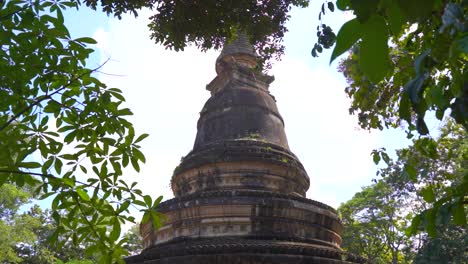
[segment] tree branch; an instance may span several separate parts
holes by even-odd
[[[7,127],[19,117],[36,105],[38,105],[45,100],[50,99],[55,95],[67,88],[71,85],[76,81],[85,75],[88,74],[98,71],[101,68],[109,61],[109,59],[104,62],[104,63],[100,65],[96,68],[91,70],[87,69],[83,69],[85,70],[89,70],[84,73],[83,73],[69,81],[69,82],[60,88],[49,94],[48,94],[41,96],[35,101],[31,104],[26,107],[22,110],[17,113],[4,124],[0,127],[0,131],[4,130]]]

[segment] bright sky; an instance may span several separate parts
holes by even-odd
[[[147,161],[139,174],[128,172],[138,182],[141,189],[155,197],[162,195],[167,199],[173,197],[169,184],[173,170],[193,146],[199,113],[210,94],[204,88],[215,76],[215,60],[220,51],[199,52],[196,48],[189,48],[179,53],[167,50],[150,40],[147,25],[151,11],[141,12],[139,17],[124,16],[121,21],[89,10],[80,10],[79,13],[71,12],[65,17],[73,37],[92,36],[98,40],[98,54],[89,62],[92,67],[110,58],[99,78],[110,86],[122,89],[127,100],[128,106],[135,113],[131,119],[138,133],[149,133],[150,137],[144,141],[143,148]],[[316,40],[316,28],[321,1],[311,1],[313,6],[301,10],[293,9],[288,25],[289,33],[285,36],[286,53],[281,62],[275,62],[271,72],[276,78],[269,89],[277,100],[279,110],[284,119],[290,147],[304,165],[311,179],[311,186],[306,196],[335,207],[348,200],[365,185],[371,184],[371,179],[375,177],[376,168],[369,153],[374,149],[384,147],[391,150],[407,145],[403,131],[368,132],[358,129],[357,117],[349,115],[348,110],[350,103],[344,92],[346,85],[345,79],[336,69],[338,60],[330,66],[329,61],[331,50],[324,52],[319,59],[311,57],[310,51]],[[324,21],[337,31],[350,16],[339,12],[326,14]]]

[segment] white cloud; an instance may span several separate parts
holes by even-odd
[[[109,45],[108,41],[109,37],[109,34],[102,28],[98,28],[94,33],[92,38],[96,40],[98,42],[96,45],[97,48],[103,50],[101,49],[106,49]]]
[[[327,203],[335,207],[347,200],[356,192],[360,190],[360,186],[369,184],[375,170],[369,155],[372,149],[376,148],[377,138],[375,134],[357,129],[357,122],[355,117],[348,114],[349,100],[343,91],[346,84],[342,77],[329,68],[311,68],[301,61],[286,58],[276,65],[273,71],[276,80],[272,85],[271,90],[277,99],[280,112],[284,119],[290,147],[293,152],[297,155],[305,167],[311,179],[311,185],[307,197]]]

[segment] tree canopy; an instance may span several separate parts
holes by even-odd
[[[372,1],[373,4],[359,4],[360,1],[337,1],[337,7],[343,10],[352,10],[357,17],[343,25],[336,37],[337,42],[331,59],[351,48],[350,55],[340,63],[339,69],[347,79],[348,87],[344,90],[352,100],[349,112],[358,116],[360,126],[365,129],[377,129],[405,127],[408,139],[417,136],[411,148],[404,151],[405,155],[418,155],[425,158],[402,159],[403,153],[398,153],[401,165],[398,174],[400,178],[412,178],[415,183],[426,184],[428,174],[440,178],[448,182],[445,198],[427,200],[435,209],[429,213],[415,216],[413,228],[422,217],[427,220],[424,225],[431,235],[435,235],[434,222],[442,207],[450,207],[454,221],[459,225],[466,225],[466,213],[465,208],[468,186],[468,174],[462,170],[457,170],[463,177],[458,178],[458,182],[454,182],[450,173],[442,173],[444,165],[447,161],[448,150],[436,139],[437,131],[429,131],[426,121],[428,115],[442,121],[449,116],[455,122],[462,126],[456,129],[458,137],[466,138],[468,126],[468,96],[467,47],[468,3],[464,1],[422,1]],[[383,149],[374,151],[374,160],[378,163],[379,159],[389,160],[388,154]],[[427,186],[426,194],[430,196],[431,188]],[[443,129],[440,133],[447,133],[447,129]],[[462,154],[462,159],[466,159],[466,154]],[[459,162],[458,166],[468,166]],[[425,170],[417,169],[425,166]]]
[[[122,262],[122,256],[129,253],[123,246],[127,240],[121,236],[121,224],[135,221],[128,208],[134,206],[145,212],[146,218],[159,226],[155,208],[160,199],[155,202],[136,188],[136,183],[121,180],[122,170],[130,165],[137,171],[145,160],[139,144],[148,134],[136,134],[132,124],[124,118],[133,113],[121,105],[125,100],[120,89],[108,87],[95,77],[100,66],[93,68],[87,67],[87,60],[94,50],[91,45],[97,43],[91,37],[73,38],[64,23],[63,9],[79,8],[81,1],[51,1],[47,0],[27,1],[0,1],[0,4],[0,113],[0,184],[13,184],[19,187],[34,188],[34,194],[40,199],[51,198],[51,218],[58,224],[48,238],[49,242],[61,246],[68,241],[59,239],[65,236],[76,245],[83,243],[87,244],[86,252],[90,255],[97,254],[101,263]],[[144,1],[102,1],[103,8],[118,15],[124,11],[134,11],[142,6]],[[84,3],[93,6],[94,1],[84,1]]]

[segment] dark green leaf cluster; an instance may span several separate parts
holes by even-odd
[[[90,244],[85,251],[89,254],[98,254],[101,263],[122,262],[121,256],[128,254],[124,246],[126,239],[121,239],[121,225],[127,221],[134,222],[129,210],[130,205],[141,205],[147,211],[155,212],[157,203],[148,205],[142,201],[144,196],[134,183],[128,183],[122,180],[123,169],[131,165],[137,172],[145,159],[139,144],[148,134],[136,135],[133,126],[125,118],[133,113],[122,105],[124,98],[120,89],[107,87],[94,76],[100,67],[92,69],[86,66],[86,62],[93,50],[89,45],[97,42],[89,37],[73,39],[64,24],[63,9],[79,6],[80,1],[52,0],[36,1],[0,1],[0,113],[0,184],[12,183],[20,187],[27,186],[35,188],[35,192],[42,199],[52,197],[52,217],[58,226],[49,237],[50,243],[62,246],[65,240],[77,245],[83,243]],[[103,1],[104,7],[108,4],[113,8],[132,8],[139,5],[117,1]],[[153,212],[151,219],[156,227],[161,221]],[[64,235],[67,239],[61,240]]]
[[[468,3],[464,1],[413,0],[409,1],[384,0],[376,1],[338,0],[337,7],[342,10],[354,11],[356,18],[344,24],[338,33],[335,48],[332,55],[332,61],[355,45],[354,52],[342,63],[341,68],[350,83],[347,93],[354,99],[350,112],[359,112],[361,125],[366,128],[377,128],[381,129],[385,126],[398,126],[403,119],[409,124],[409,131],[416,130],[423,135],[430,133],[424,119],[427,111],[435,111],[437,119],[442,120],[447,109],[450,109],[450,115],[459,123],[468,128],[468,104],[467,57],[468,51],[466,43],[468,31]],[[377,107],[370,106],[377,101]]]
[[[318,18],[321,24],[321,25],[317,26],[317,36],[318,40],[316,44],[314,44],[314,46],[310,54],[314,57],[318,57],[318,53],[322,53],[323,49],[328,49],[332,47],[335,43],[336,39],[336,36],[331,27],[327,26],[327,25],[322,23],[322,15],[326,15],[325,3],[329,11],[334,12],[335,8],[335,5],[331,2],[327,2],[322,4],[319,14]]]
[[[288,12],[292,6],[299,6],[304,7],[308,5],[308,0],[282,0],[258,1],[205,0],[201,3],[197,1],[168,0],[166,1],[157,1],[155,9],[156,14],[152,16],[149,26],[152,32],[150,37],[157,43],[161,43],[166,47],[177,51],[183,50],[189,43],[193,43],[204,51],[211,48],[219,49],[227,41],[233,40],[238,32],[245,32],[254,44],[264,63],[274,56],[278,57],[285,51],[281,42],[286,30],[285,23],[289,18]]]
[[[122,14],[127,13],[131,13],[135,16],[137,16],[140,9],[145,8],[153,8],[154,4],[160,1],[157,0],[83,0],[83,2],[86,6],[90,7],[95,10],[99,7],[108,14],[112,14],[120,19]]]

